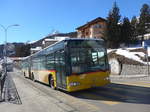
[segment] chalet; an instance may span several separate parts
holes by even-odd
[[[78,38],[103,38],[104,37],[104,33],[106,29],[106,20],[103,18],[99,17],[95,19],[89,22],[88,22],[85,24],[77,28],[76,29],[78,34]]]

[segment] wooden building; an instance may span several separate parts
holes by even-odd
[[[106,29],[106,20],[103,18],[99,17],[95,19],[77,28],[76,29],[78,34],[78,38],[104,38],[104,33]]]

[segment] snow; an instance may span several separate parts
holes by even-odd
[[[144,47],[129,47],[131,48],[127,48],[125,49],[132,50],[143,48]]]
[[[46,39],[43,41],[58,41],[55,39]]]
[[[107,49],[107,53],[113,52],[114,51],[118,49]]]
[[[28,44],[32,44],[36,42],[37,42],[37,40],[35,41],[29,41]]]
[[[38,47],[34,48],[31,48],[32,51],[38,51],[42,49],[42,47]]]
[[[145,57],[145,54],[142,52],[130,52],[135,55],[136,55],[136,54],[142,57]]]
[[[59,36],[55,37],[54,39],[49,39],[51,38],[43,39],[45,40],[41,43],[44,44],[46,44],[44,43],[50,41],[50,42],[54,41],[55,42],[63,40],[67,38],[70,38],[68,37],[57,37]]]
[[[137,56],[131,52],[130,52],[126,50],[124,50],[118,49],[116,52],[116,54],[122,55],[126,57],[127,58],[137,61],[143,63],[143,61]]]
[[[55,39],[59,41],[63,40],[67,38],[70,38],[68,37],[57,37],[59,36],[55,37]]]
[[[123,56],[129,59],[131,59],[138,62],[145,64],[147,64],[147,62],[144,62],[143,59],[142,61],[140,57],[135,54],[137,54],[143,57],[146,55],[142,52],[130,52],[127,50],[117,49],[116,54],[122,55]]]

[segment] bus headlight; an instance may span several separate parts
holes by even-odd
[[[72,82],[68,85],[73,86],[79,86],[81,84],[78,82]]]

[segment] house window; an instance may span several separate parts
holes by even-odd
[[[93,35],[102,34],[102,31],[94,31],[93,33],[95,34]]]
[[[87,35],[90,33],[86,32],[86,36]]]
[[[82,36],[82,32],[80,31],[78,31],[78,37],[81,37]]]
[[[102,25],[98,24],[96,24],[92,27],[95,28],[102,28]]]

